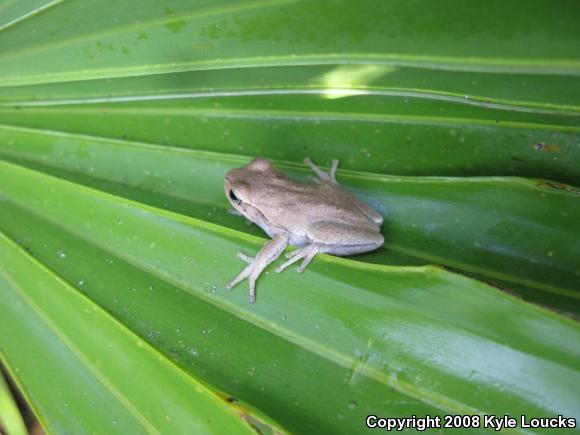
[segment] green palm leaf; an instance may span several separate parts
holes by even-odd
[[[482,414],[580,417],[580,329],[576,321],[523,300],[535,301],[575,317],[580,311],[580,203],[579,199],[580,95],[580,7],[570,1],[538,1],[525,8],[515,1],[468,4],[452,1],[236,1],[69,1],[1,2],[0,15],[0,356],[47,430],[52,433],[103,432],[246,432],[349,433],[363,431],[366,415]],[[228,213],[223,191],[224,173],[262,154],[299,179],[310,179],[300,162],[308,155],[320,164],[337,157],[343,161],[338,179],[384,215],[385,249],[349,259],[320,255],[302,276],[291,270],[259,278],[257,303],[249,306],[243,284],[227,293],[222,286],[241,269],[234,253],[257,251],[265,235]],[[516,298],[488,284],[518,293]]]

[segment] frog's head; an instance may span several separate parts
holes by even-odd
[[[276,171],[270,161],[262,157],[258,157],[253,160],[246,166],[230,170],[226,175],[224,183],[225,195],[232,206],[245,217],[251,221],[261,226],[266,223],[263,215],[259,210],[259,205],[264,198],[264,186],[268,179],[275,175]]]

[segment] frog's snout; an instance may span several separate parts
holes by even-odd
[[[231,190],[232,184],[231,186],[231,181],[226,177],[224,181],[224,189],[226,197],[229,197],[229,193]]]

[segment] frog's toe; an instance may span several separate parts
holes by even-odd
[[[250,275],[251,269],[251,265],[249,265],[232,280],[226,284],[225,289],[230,290]]]
[[[307,157],[307,158],[304,159],[304,164],[305,164],[313,170],[320,179],[328,181],[330,180],[329,175],[323,171],[317,166],[313,163],[311,159]]]
[[[331,162],[331,168],[329,172],[329,179],[335,183],[337,183],[336,177],[336,173],[339,163],[340,163],[338,159],[333,159]]]
[[[226,290],[230,290],[236,285],[240,282],[234,279],[226,284],[225,287]]]
[[[248,297],[249,303],[254,303],[256,298],[255,297],[255,285],[256,279],[254,279],[250,277],[248,280],[249,282],[249,290]]]
[[[301,258],[299,255],[295,255],[287,261],[282,264],[275,269],[276,274],[281,272],[289,266],[297,261]]]
[[[254,261],[255,257],[253,257],[249,256],[242,252],[239,252],[236,254],[237,258],[238,258],[244,261],[249,264],[250,264]]]
[[[301,265],[297,270],[300,273],[302,273],[308,265],[319,250],[317,246],[312,244],[296,250],[288,254],[291,258],[280,266],[274,270],[279,273],[292,264],[300,260],[301,259],[305,259]]]
[[[308,253],[304,258],[304,259],[301,265],[297,268],[297,272],[299,273],[303,273],[306,268],[311,261],[317,253],[317,251],[315,251]]]
[[[300,249],[295,249],[294,251],[288,252],[285,256],[285,258],[289,259],[292,258],[300,252]]]

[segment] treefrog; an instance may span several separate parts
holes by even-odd
[[[287,254],[288,261],[276,268],[276,272],[280,272],[293,263],[302,260],[297,272],[302,273],[317,253],[325,253],[338,256],[347,256],[375,250],[383,245],[384,239],[379,230],[384,218],[377,212],[340,186],[335,177],[339,160],[332,160],[332,165],[328,173],[323,171],[308,158],[304,159],[304,163],[313,170],[320,180],[314,184],[307,184],[294,181],[273,166],[266,158],[258,157],[245,166],[230,170],[226,175],[224,184],[226,196],[234,209],[247,219],[261,227],[270,238],[254,258],[240,252],[236,255],[248,264],[237,276],[225,286],[228,290],[247,278],[249,282],[249,303],[255,302],[255,282],[267,265],[276,260],[289,244],[300,248]]]

